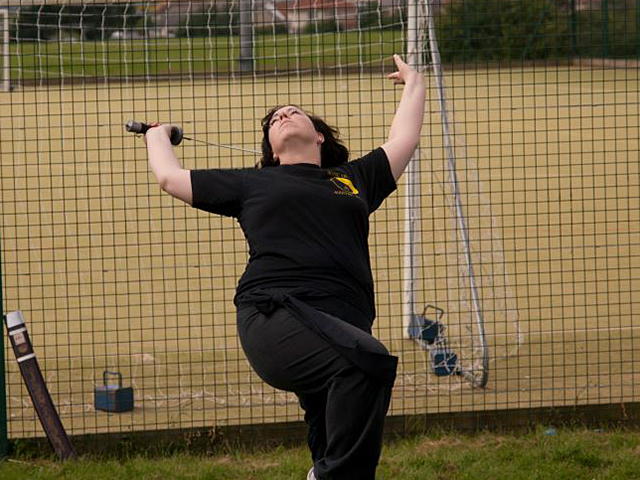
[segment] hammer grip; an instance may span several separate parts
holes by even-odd
[[[133,120],[129,120],[125,125],[125,129],[130,132],[135,133],[145,134],[149,130],[150,126],[144,123]],[[178,145],[182,142],[183,138],[183,132],[181,128],[177,126],[172,126],[171,131],[170,140],[173,145]]]

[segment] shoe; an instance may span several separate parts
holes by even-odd
[[[307,476],[307,480],[316,480],[316,478],[314,474],[314,468],[312,467],[309,471]]]

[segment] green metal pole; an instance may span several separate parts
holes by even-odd
[[[636,0],[635,12],[636,14],[636,55],[639,60],[640,58],[640,0]]]
[[[578,56],[578,21],[576,0],[571,0],[571,48],[573,56],[576,57]]]
[[[5,329],[3,325],[0,325],[0,340],[1,338],[0,347],[0,459],[5,458],[8,454],[8,433],[7,410],[6,393],[5,370],[5,361],[4,354],[5,348],[4,333]],[[1,268],[2,264],[1,257],[1,242],[0,245],[0,322],[4,323],[3,318],[4,315],[2,299],[2,273]]]
[[[603,57],[608,59],[609,53],[609,24],[608,26],[609,15],[608,0],[603,0],[601,5],[602,7],[602,24],[603,46]]]
[[[544,6],[543,12],[540,18],[535,26],[533,31],[529,37],[529,40],[522,54],[522,60],[525,60],[534,43],[537,39],[539,30],[543,26],[545,22],[551,6],[551,2],[547,2]]]

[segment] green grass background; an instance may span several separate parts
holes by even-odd
[[[227,74],[236,71],[240,45],[237,37],[211,37],[83,42],[70,41],[30,42],[10,45],[10,77],[16,81],[96,77],[98,81],[107,77],[137,77],[188,74]],[[255,35],[254,44],[255,69],[260,72],[296,70],[303,71],[317,67],[323,70],[344,67],[375,66],[379,68],[382,60],[403,49],[403,41],[401,31],[380,30],[376,31],[291,35]]]
[[[384,449],[377,478],[383,480],[606,480],[631,480],[640,478],[640,434],[636,431],[575,428],[555,429],[541,427],[528,433],[482,433],[471,435],[443,432],[388,442]],[[242,451],[205,455],[176,454],[165,457],[87,458],[62,463],[52,460],[30,458],[26,453],[14,455],[0,464],[0,474],[3,479],[58,479],[91,480],[134,479],[281,480],[303,480],[310,466],[309,454],[304,447],[280,448],[267,451]]]

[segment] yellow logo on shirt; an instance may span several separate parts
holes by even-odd
[[[346,194],[357,195],[360,191],[355,187],[350,179],[336,176],[330,179],[339,190],[340,191],[335,193]]]

